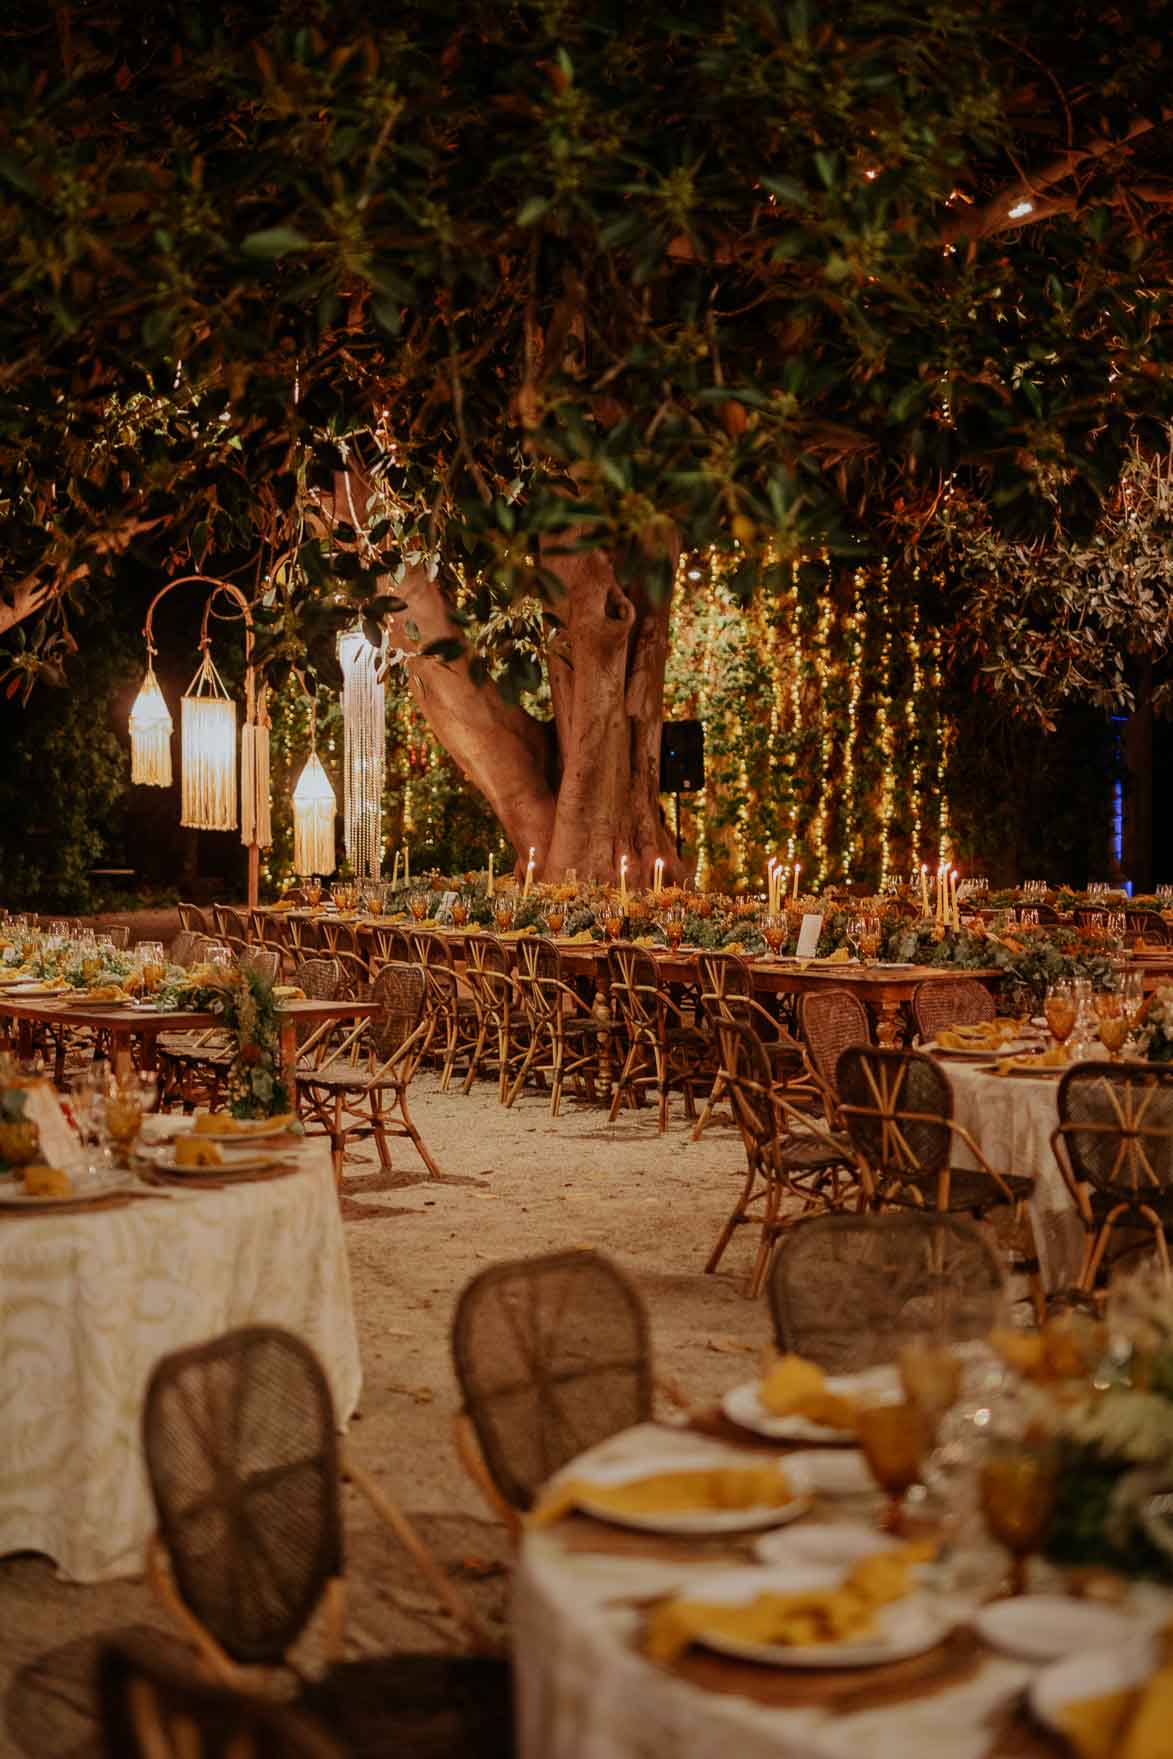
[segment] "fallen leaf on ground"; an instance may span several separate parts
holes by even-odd
[[[706,1349],[719,1353],[752,1353],[755,1346],[730,1337],[717,1337],[708,1339],[706,1345]]]

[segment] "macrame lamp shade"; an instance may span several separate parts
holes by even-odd
[[[231,830],[237,826],[236,706],[230,697],[206,649],[199,670],[181,701],[181,825],[200,829]]]
[[[168,787],[172,781],[171,740],[173,721],[152,666],[149,662],[147,673],[131,711],[129,725],[131,737],[132,784]]]
[[[242,729],[241,758],[241,842],[267,848],[272,842],[270,783],[270,736],[268,722],[248,720]]]
[[[344,824],[346,855],[357,877],[378,879],[382,860],[381,832],[382,800],[385,770],[386,728],[384,688],[379,678],[380,652],[368,642],[361,628],[345,632],[339,639],[339,658],[343,674],[342,706],[344,722]]]
[[[301,772],[292,794],[293,818],[293,862],[295,874],[307,876],[331,874],[335,867],[335,841],[336,795],[318,755],[314,750]]]

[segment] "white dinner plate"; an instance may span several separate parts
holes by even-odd
[[[1158,1664],[1157,1645],[1150,1640],[1121,1647],[1082,1652],[1048,1666],[1036,1676],[1030,1687],[1029,1698],[1032,1711],[1045,1728],[1063,1735],[1063,1714],[1070,1706],[1116,1692],[1142,1688]]]
[[[1111,1649],[1119,1645],[1143,1644],[1151,1632],[1151,1624],[1120,1608],[1059,1595],[1038,1594],[1011,1597],[995,1601],[979,1609],[972,1621],[974,1629],[986,1643],[1016,1657],[1034,1661],[1053,1661],[1087,1650]]]
[[[10,992],[22,995],[64,996],[68,994],[69,986],[64,984],[56,984],[34,979],[23,979],[7,986]]]
[[[876,961],[874,968],[887,971],[904,971],[916,969],[916,963],[911,961]]]
[[[587,1492],[578,1497],[575,1507],[603,1521],[636,1531],[691,1536],[703,1536],[751,1532],[778,1526],[797,1520],[810,1509],[814,1497],[802,1474],[801,1464],[790,1460],[764,1461],[760,1454],[737,1455],[726,1450],[719,1460],[711,1453],[691,1458],[678,1456],[627,1462],[593,1468],[590,1476],[600,1484],[615,1485],[634,1481],[660,1473],[707,1469],[721,1463],[729,1466],[774,1464],[785,1477],[794,1495],[788,1503],[726,1510],[686,1510],[621,1513],[591,1499]]]
[[[225,1145],[246,1148],[257,1142],[262,1142],[290,1134],[296,1121],[292,1117],[288,1122],[264,1129],[252,1130],[243,1133],[235,1130],[213,1130],[205,1129],[192,1133],[195,1139]]]
[[[0,1175],[0,1204],[13,1207],[30,1206],[44,1207],[55,1202],[67,1203],[96,1197],[134,1186],[137,1182],[132,1174],[123,1169],[82,1168],[67,1168],[72,1188],[69,1193],[58,1196],[47,1194],[29,1194],[24,1190],[23,1179],[17,1176]]]
[[[899,1600],[877,1608],[869,1631],[852,1639],[815,1645],[763,1644],[717,1632],[699,1632],[695,1641],[714,1651],[739,1659],[794,1669],[829,1669],[883,1665],[924,1652],[947,1636],[951,1621],[933,1597],[915,1589]],[[712,1574],[678,1588],[678,1597],[731,1605],[750,1602],[763,1592],[794,1593],[834,1588],[843,1580],[844,1570],[797,1563],[792,1566],[750,1567]]]
[[[798,1563],[845,1572],[862,1558],[884,1551],[899,1549],[901,1541],[862,1524],[851,1522],[809,1522],[797,1526],[791,1531],[766,1534],[754,1541],[753,1548],[756,1557],[763,1563],[780,1566]]]
[[[825,1443],[830,1442],[853,1447],[858,1444],[852,1432],[832,1428],[798,1415],[781,1416],[771,1412],[762,1404],[759,1391],[760,1380],[741,1384],[729,1390],[722,1399],[722,1410],[731,1421],[750,1431],[775,1440]],[[865,1396],[876,1399],[895,1396],[900,1389],[896,1368],[882,1368],[858,1374],[826,1378],[827,1391],[849,1397]]]

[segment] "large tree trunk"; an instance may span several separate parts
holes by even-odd
[[[631,884],[650,883],[657,858],[664,860],[666,880],[678,877],[680,864],[660,807],[659,758],[670,607],[621,588],[605,551],[546,557],[565,587],[561,629],[550,639],[549,664],[554,713],[553,729],[506,702],[491,682],[475,683],[466,658],[444,663],[419,652],[437,639],[459,635],[439,583],[419,567],[401,581],[384,583],[405,601],[405,609],[389,618],[390,637],[408,655],[407,674],[413,697],[436,737],[488,802],[518,853],[520,870],[533,848],[537,876],[557,880],[572,868],[581,880],[616,878],[624,854]],[[339,517],[349,518],[362,490],[353,480],[348,495],[336,494]]]

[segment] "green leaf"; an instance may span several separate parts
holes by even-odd
[[[758,180],[761,187],[781,201],[792,206],[805,207],[809,201],[809,192],[797,179],[785,176],[761,175]]]
[[[522,206],[517,216],[517,224],[526,227],[536,224],[546,213],[551,205],[549,198],[542,196],[531,196]]]
[[[309,248],[311,241],[293,226],[276,226],[251,233],[242,241],[241,250],[244,255],[265,260],[274,260],[293,252]]]

